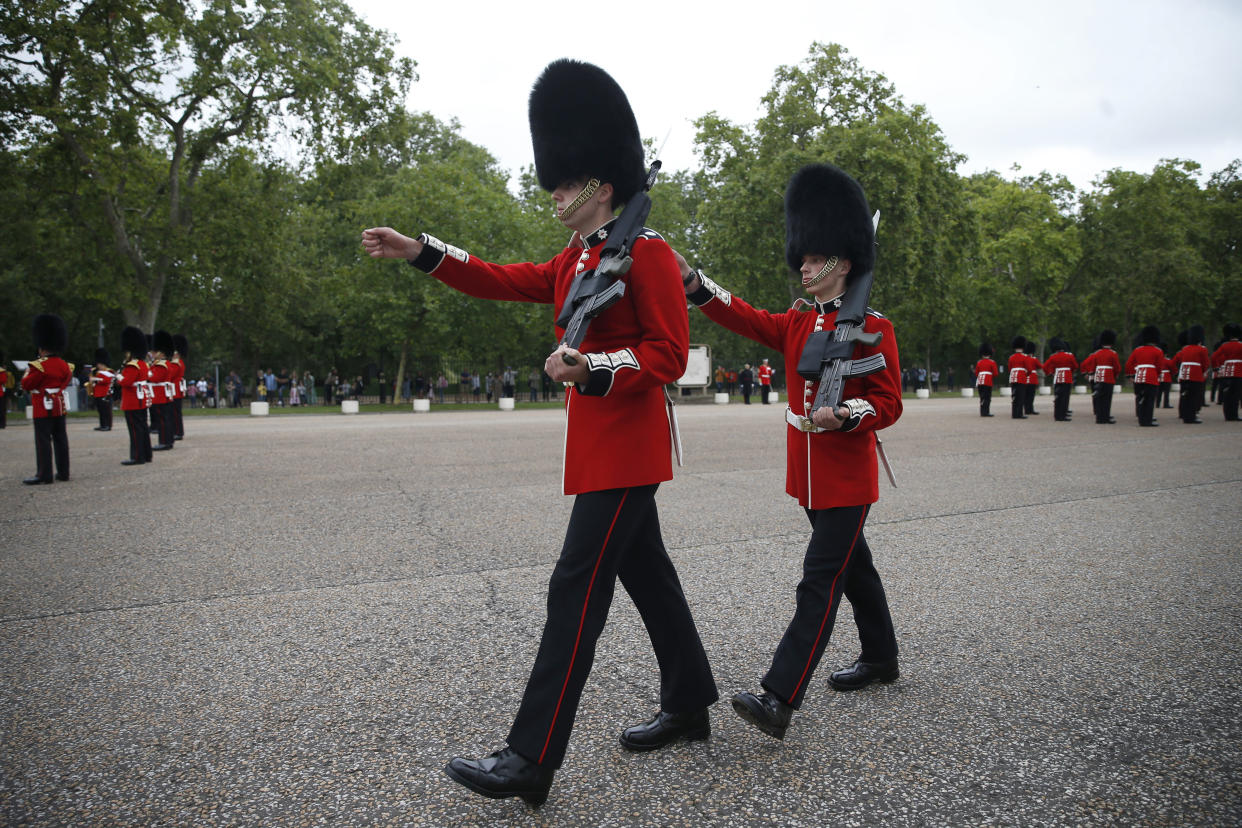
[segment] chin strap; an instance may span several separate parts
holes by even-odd
[[[565,208],[558,217],[563,223],[595,194],[601,184],[600,180],[596,178],[592,178],[587,183],[582,190]]]
[[[830,256],[827,260],[820,272],[809,280],[803,280],[803,287],[809,288],[814,286],[821,282],[828,274],[833,269],[837,266],[839,259],[837,256]]]

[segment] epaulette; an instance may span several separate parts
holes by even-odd
[[[68,366],[68,369],[71,374],[73,373],[75,369],[75,365],[66,361],[66,365]]]
[[[135,358],[124,363],[125,366],[133,366],[137,367],[141,361]]]
[[[664,237],[659,232],[647,227],[643,227],[641,231],[635,239],[651,239],[664,241]]]
[[[874,317],[882,319],[886,318],[883,314],[876,310],[870,307],[866,307],[866,314]]]
[[[29,362],[28,367],[29,367],[42,372],[43,370],[43,366],[44,358],[39,358]]]

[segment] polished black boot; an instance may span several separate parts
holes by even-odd
[[[794,709],[766,691],[757,695],[747,692],[739,692],[732,698],[732,706],[739,716],[765,733],[777,739],[783,739]]]
[[[834,689],[840,691],[850,691],[860,689],[874,682],[888,683],[896,680],[900,676],[897,658],[885,661],[870,663],[857,660],[851,667],[829,674],[829,685]]]
[[[495,799],[518,796],[533,806],[542,805],[546,799],[556,769],[543,767],[526,759],[511,748],[505,748],[479,760],[466,759],[459,757],[452,759],[446,768],[447,775],[473,791],[487,797]]]
[[[688,741],[703,740],[710,737],[710,723],[707,708],[689,713],[668,713],[661,710],[649,721],[626,729],[620,736],[620,744],[629,751],[648,751],[657,749],[683,738]]]
[[[44,478],[37,475],[32,477],[23,479],[23,483],[27,485],[52,484],[54,480],[50,477]]]

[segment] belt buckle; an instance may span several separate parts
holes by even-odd
[[[801,432],[808,433],[812,432],[816,428],[810,418],[803,416],[797,416],[798,421],[797,426]]]

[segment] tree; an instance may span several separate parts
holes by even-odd
[[[243,4],[220,0],[193,5],[175,0],[100,1],[2,0],[0,16],[0,134],[16,147],[49,147],[78,181],[61,195],[68,211],[94,215],[82,223],[113,252],[106,267],[122,269],[128,279],[118,301],[128,322],[152,329],[169,281],[184,277],[195,246],[195,201],[208,165],[238,142],[260,143],[281,128],[316,156],[346,152],[356,137],[402,101],[413,76],[413,63],[394,58],[391,35],[367,27],[342,0],[256,0]]]

